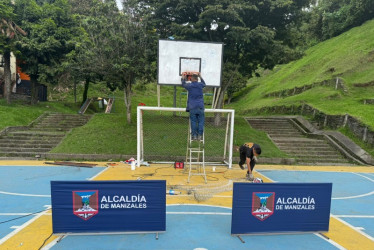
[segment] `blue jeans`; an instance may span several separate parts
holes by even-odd
[[[205,118],[204,109],[198,108],[196,109],[191,109],[190,112],[191,128],[191,132],[192,136],[196,136],[200,135],[201,136],[203,135]]]

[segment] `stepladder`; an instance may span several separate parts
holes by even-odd
[[[205,183],[207,183],[207,180],[205,168],[205,134],[197,139],[194,140],[191,133],[191,122],[189,122],[189,129],[187,141],[186,162],[188,166],[188,183],[190,182],[191,176],[197,175],[198,176],[202,176],[204,179]]]

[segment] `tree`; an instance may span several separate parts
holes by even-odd
[[[13,6],[10,0],[0,0],[0,53],[2,54],[4,62],[4,97],[9,105],[11,101],[10,97],[11,95],[11,75],[10,64],[11,52],[15,51],[14,44],[14,40],[18,34],[27,35],[24,31],[14,23],[15,16]]]
[[[102,20],[105,15],[99,11],[102,7],[103,3],[95,0],[69,0],[72,7],[72,11],[78,18],[80,26],[79,36],[75,36],[75,49],[67,55],[67,59],[63,64],[65,74],[69,75],[75,84],[80,81],[85,81],[82,104],[87,100],[90,83],[103,78],[102,72],[104,72],[102,60],[103,61],[102,54],[100,50],[103,45],[99,35],[101,29],[105,29],[104,21]]]
[[[87,21],[89,25],[85,28],[95,48],[94,52],[99,60],[96,72],[107,82],[111,89],[119,88],[123,90],[124,96],[124,101],[126,108],[127,122],[131,124],[131,106],[132,88],[138,79],[146,78],[150,69],[150,65],[148,57],[150,51],[149,47],[150,35],[147,31],[146,27],[146,23],[127,12],[122,13],[118,9],[115,1],[106,1],[95,6],[92,11],[91,16]]]
[[[307,0],[286,1],[282,0],[265,0],[261,1],[251,0],[203,0],[199,1],[189,0],[184,1],[172,0],[163,1],[147,0],[141,2],[145,9],[152,9],[152,21],[161,39],[172,36],[178,39],[203,41],[224,42],[224,71],[222,84],[217,108],[222,108],[225,94],[229,87],[236,84],[235,78],[250,77],[260,67],[266,69],[272,69],[276,64],[288,62],[296,57],[293,49],[294,43],[289,38],[291,32],[290,27],[297,26],[303,15],[303,8],[308,7],[311,1]]]
[[[311,8],[310,14],[306,31],[308,36],[315,37],[319,41],[329,39],[342,33],[353,27],[360,25],[366,21],[374,18],[374,0],[321,0]]]
[[[29,34],[18,41],[16,45],[20,52],[19,56],[22,61],[21,69],[30,76],[31,84],[31,104],[37,103],[37,89],[40,81],[44,81],[52,83],[57,83],[57,75],[62,71],[61,64],[67,54],[75,48],[74,38],[79,31],[76,21],[70,10],[70,6],[66,0],[44,1],[39,6],[35,0],[17,0],[15,3],[15,9],[19,22]]]

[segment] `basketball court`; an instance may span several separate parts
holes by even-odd
[[[158,87],[158,107],[138,107],[137,116],[137,166],[123,163],[100,163],[95,167],[55,166],[36,161],[0,161],[0,249],[181,249],[287,249],[291,247],[297,249],[374,249],[374,167],[335,167],[262,165],[256,166],[254,176],[263,179],[265,183],[275,182],[284,183],[333,183],[329,231],[321,233],[276,234],[231,236],[233,193],[233,184],[237,182],[246,182],[245,173],[233,161],[234,110],[205,109],[207,115],[204,132],[207,141],[192,142],[188,117],[184,108],[160,108],[160,88]],[[166,231],[161,233],[137,233],[97,234],[93,235],[77,234],[54,235],[52,226],[51,197],[51,181],[101,181],[130,180],[137,185],[144,180],[166,181],[166,188],[174,193],[166,191]],[[160,40],[158,54],[158,85],[181,86],[180,76],[186,72],[199,73],[205,78],[207,87],[214,88],[213,103],[217,102],[220,91],[222,71],[223,44]],[[147,161],[171,160],[175,162],[175,156],[182,157],[186,164],[184,169],[176,169],[173,164],[152,164],[148,165]],[[87,195],[88,190],[97,196],[97,190],[89,189],[73,190],[73,194],[81,192],[85,198],[77,202],[83,207],[89,198],[95,200],[93,194]],[[78,211],[66,206],[65,200],[61,199],[66,215],[59,217],[59,221],[67,221],[66,217]],[[200,166],[204,174],[190,172],[192,164]],[[218,158],[225,161],[215,165],[208,164],[208,158],[214,160]],[[221,123],[216,123],[214,117],[223,116]],[[99,207],[92,210],[84,210],[99,213]],[[77,226],[69,221],[69,227]],[[108,223],[104,219],[100,224]],[[198,153],[193,158],[192,153]],[[113,218],[118,222],[118,217]]]
[[[130,165],[119,163],[114,166],[105,167],[105,163],[99,163],[98,167],[89,168],[65,166],[54,166],[46,165],[41,162],[10,162],[2,161],[0,168],[0,194],[1,200],[0,221],[0,249],[24,248],[29,249],[38,249],[43,245],[45,249],[71,249],[76,248],[109,249],[237,249],[260,248],[289,249],[290,245],[297,249],[374,249],[374,169],[370,167],[343,167],[281,166],[259,165],[255,174],[266,182],[333,182],[330,224],[330,231],[324,234],[312,233],[273,235],[249,235],[241,236],[245,243],[230,235],[232,198],[232,182],[244,182],[245,172],[236,167],[232,169],[218,165],[213,172],[213,166],[207,166],[207,185],[201,176],[192,176],[190,183],[186,183],[188,175],[183,169],[174,169],[172,164],[153,164],[148,167],[142,167],[132,170]],[[51,213],[50,180],[91,180],[166,180],[168,189],[174,189],[179,195],[167,195],[166,222],[166,232],[159,234],[157,239],[155,234],[79,235],[69,235],[63,238],[52,235]]]

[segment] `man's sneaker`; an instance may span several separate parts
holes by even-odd
[[[197,139],[198,141],[202,141],[202,136],[200,135],[198,135]]]
[[[253,181],[254,179],[253,174],[251,174],[247,173],[246,178],[248,181]]]
[[[194,135],[193,137],[192,135],[192,140],[195,141],[198,139],[196,135]]]
[[[244,168],[243,164],[241,164],[239,163],[240,168],[243,170],[244,170]]]

